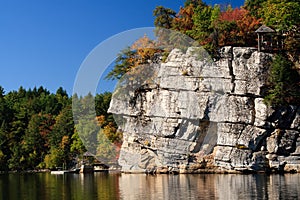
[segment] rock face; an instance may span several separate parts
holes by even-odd
[[[300,108],[293,106],[289,106],[274,110],[265,105],[262,98],[267,78],[268,64],[272,55],[257,51],[253,48],[225,47],[221,50],[221,59],[214,62],[199,48],[190,48],[184,53],[177,49],[172,51],[165,63],[157,64],[150,64],[142,67],[122,80],[112,99],[109,111],[115,114],[119,127],[123,131],[124,139],[120,154],[119,162],[124,172],[189,173],[224,170],[233,171],[289,171],[300,172],[300,139],[299,134]]]

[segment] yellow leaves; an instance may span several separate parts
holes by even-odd
[[[248,147],[243,144],[236,144],[236,148],[239,149],[248,149]]]
[[[157,46],[154,41],[153,41],[146,35],[145,35],[136,41],[134,43],[131,47],[131,50],[136,52],[136,55],[128,60],[128,62],[132,63],[132,66],[135,67],[139,66],[139,65],[148,63],[148,59],[149,60],[154,57],[155,53],[160,52],[160,50],[155,46]]]
[[[183,30],[184,32],[188,30],[191,30],[193,26],[193,21],[192,16],[193,18],[195,8],[193,4],[191,4],[185,7],[181,7],[175,19],[174,20],[174,26],[179,30]]]
[[[69,144],[69,136],[63,136],[61,142],[60,146],[61,146],[62,149],[65,149]]]
[[[4,159],[5,157],[5,156],[2,150],[0,150],[0,161]]]
[[[117,131],[117,126],[112,122],[107,119],[106,118],[104,115],[99,115],[101,116],[97,116],[96,119],[99,126],[101,126],[101,130],[99,134],[104,136],[113,143],[118,142],[120,142],[122,138],[122,134],[121,133]]]
[[[151,40],[150,39],[147,35],[145,35],[142,37],[136,41],[135,41],[131,47],[131,49],[134,49],[132,50],[136,49],[151,48],[155,48],[155,45],[153,41]]]
[[[23,155],[20,159],[20,163],[21,162],[25,161],[25,157]]]
[[[148,36],[144,35],[144,36],[140,38],[132,44],[132,46],[125,49],[119,54],[117,60],[116,58],[116,62],[115,69],[110,72],[107,77],[108,78],[115,78],[120,79],[123,75],[127,74],[128,75],[133,75],[140,74],[135,69],[145,64],[151,63],[156,53],[159,53],[163,51],[158,47],[158,45],[155,41],[151,40]]]
[[[264,19],[264,23],[269,26],[271,26],[277,30],[280,31],[284,31],[292,29],[293,26],[295,26],[299,25],[300,21],[300,14],[299,16],[300,9],[300,5],[299,1],[295,0],[266,0],[263,4],[262,8],[259,11]]]
[[[99,115],[101,116],[96,116],[96,119],[99,125],[99,126],[103,126],[105,123],[106,122],[105,117],[104,115]]]
[[[110,122],[111,123],[107,123],[109,124],[107,125],[103,128],[103,132],[108,138],[112,137],[110,136],[118,131],[117,130],[114,126],[114,124]]]
[[[114,123],[110,122],[102,128],[99,134],[103,136],[109,140],[109,141],[113,143],[117,143],[121,141],[122,139],[122,133],[117,130],[117,128]]]

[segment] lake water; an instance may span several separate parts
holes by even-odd
[[[52,175],[48,173],[39,173],[35,174],[0,174],[0,199],[7,200],[33,200],[37,199],[42,200],[66,200],[113,199],[145,200],[150,199],[168,199],[172,200],[181,199],[222,199],[226,200],[243,199],[266,199],[270,200],[285,199],[300,199],[300,174],[270,175],[257,174],[251,175],[221,174],[174,175],[163,175],[149,176],[141,174],[107,174],[103,173],[85,174]]]

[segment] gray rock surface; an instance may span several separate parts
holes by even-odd
[[[141,66],[135,74],[125,75],[114,94],[110,105],[109,112],[114,113],[116,121],[123,132],[124,138],[119,158],[119,162],[124,172],[174,173],[193,173],[209,171],[217,172],[221,170],[234,171],[300,171],[300,141],[299,134],[300,108],[293,106],[283,107],[275,110],[265,105],[262,97],[267,78],[268,64],[272,55],[257,51],[253,48],[225,47],[220,51],[221,58],[214,63],[201,49],[189,48],[185,53],[175,48],[170,54],[165,63]]]

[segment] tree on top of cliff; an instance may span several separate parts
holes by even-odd
[[[299,61],[300,47],[300,2],[297,0],[266,0],[262,3],[262,7],[258,11],[262,19],[265,24],[272,27],[279,33],[283,36],[282,40],[284,45],[283,48],[289,55],[292,61]]]
[[[205,6],[206,4],[201,0],[186,0],[184,4],[185,7],[191,5],[189,4],[193,4],[195,7],[200,6]]]
[[[170,20],[168,24],[163,26],[156,22],[161,21],[161,16],[153,15],[157,17],[154,24],[159,27],[167,27],[171,29],[176,30],[191,37],[191,38],[195,40],[214,56],[216,54],[220,46],[230,45],[237,46],[254,46],[256,43],[255,31],[262,21],[257,16],[253,14],[254,9],[254,5],[251,1],[247,1],[248,5],[243,8],[238,8],[234,9],[229,5],[222,12],[220,5],[210,6],[199,0],[189,0],[185,2],[184,7],[181,7],[175,17],[169,18]],[[157,11],[163,9],[161,6],[156,8]],[[164,15],[164,23],[168,15]],[[262,5],[263,1],[256,0]],[[245,9],[247,8],[251,9],[251,12]]]
[[[115,62],[116,63],[112,71],[111,71],[107,74],[106,79],[113,79],[111,80],[119,79],[125,74],[126,74],[133,65],[134,67],[133,59],[135,55],[135,52],[130,49],[130,47],[128,47],[124,49],[118,54],[116,59]]]
[[[266,1],[262,3],[262,7],[259,10],[260,14],[261,12],[261,17],[266,25],[274,27],[277,31],[288,31],[292,29],[296,26],[300,26],[300,2],[297,0],[266,0]]]
[[[132,44],[131,49],[136,52],[136,59],[134,63],[134,67],[140,66],[140,65],[149,63],[154,58],[155,54],[156,54],[162,51],[161,49],[157,48],[156,42],[152,40],[146,35],[144,35],[144,36],[140,38]]]
[[[236,8],[234,9],[228,9],[220,14],[219,18],[216,23],[219,31],[220,32],[219,37],[219,44],[222,46],[230,45],[235,46],[252,46],[256,44],[255,30],[260,26],[260,20],[250,15],[249,11],[243,8]]]
[[[151,62],[155,55],[155,54],[163,52],[161,51],[163,50],[156,47],[157,46],[155,42],[148,37],[149,36],[144,35],[144,36],[140,38],[131,45],[131,47],[128,47],[123,50],[119,53],[115,62],[116,64],[113,70],[108,73],[106,77],[106,79],[119,79],[124,75],[127,73],[134,73],[133,69],[137,67],[138,66]]]
[[[284,50],[288,51],[290,56],[295,60],[299,60],[300,44],[300,33],[299,29],[300,23],[300,2],[297,0],[246,0],[244,7],[232,9],[232,6],[227,6],[225,10],[221,10],[219,4],[213,7],[206,4],[201,0],[187,0],[177,13],[171,9],[160,6],[156,7],[153,13],[155,17],[154,26],[178,31],[192,38],[205,48],[211,55],[217,57],[219,48],[226,45],[237,46],[257,46],[255,31],[262,23],[264,23],[284,33]],[[107,76],[108,79],[119,79],[130,70],[139,65],[143,64],[152,59],[156,52],[151,49],[144,48],[134,49],[129,47],[121,52],[117,58],[115,67]],[[169,42],[176,43],[176,34],[171,34],[166,36]],[[151,41],[146,38],[141,38],[138,42],[150,45]]]
[[[156,27],[160,27],[164,28],[169,29],[172,27],[173,18],[175,17],[176,13],[176,12],[169,8],[166,8],[162,6],[157,6],[153,12],[153,15],[156,17],[154,23]]]
[[[172,29],[174,29],[183,32],[181,33],[185,33],[187,30],[191,30],[192,29],[194,25],[192,17],[193,17],[195,10],[196,6],[195,8],[194,4],[190,4],[184,7],[181,7],[179,11],[176,15],[173,22]]]
[[[261,17],[261,13],[260,10],[263,6],[263,3],[267,0],[246,0],[244,6],[244,8],[250,12],[250,14],[258,19],[262,18]]]
[[[275,56],[271,64],[270,72],[269,77],[269,85],[267,94],[264,99],[267,104],[271,106],[279,106],[286,105],[290,104],[299,105],[300,95],[300,86],[299,88],[300,78],[298,73],[293,67],[293,63],[285,56],[280,54]]]

